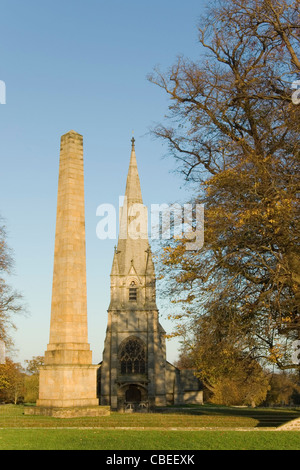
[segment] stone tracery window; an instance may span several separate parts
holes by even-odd
[[[144,374],[146,371],[146,358],[145,347],[143,343],[137,338],[129,338],[122,347],[121,344],[120,358],[121,370],[121,374]]]

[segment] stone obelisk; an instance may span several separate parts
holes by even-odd
[[[83,137],[75,131],[71,131],[61,137],[57,208],[54,261],[50,331],[50,338],[45,355],[45,365],[40,368],[40,386],[36,412],[58,416],[87,416],[103,414],[109,411],[99,407],[99,401],[97,397],[97,365],[92,365],[92,352],[88,343],[87,316],[86,265],[84,188]]]

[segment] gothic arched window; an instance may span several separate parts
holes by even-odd
[[[120,358],[121,374],[146,374],[146,358],[145,347],[142,341],[137,338],[129,338],[121,347],[119,357]]]

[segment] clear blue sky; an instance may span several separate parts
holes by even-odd
[[[148,207],[153,203],[166,203],[186,197],[181,178],[171,173],[175,166],[171,159],[162,159],[168,149],[148,134],[153,124],[162,120],[167,111],[167,98],[159,88],[149,83],[146,77],[158,65],[165,69],[172,65],[179,54],[197,59],[200,49],[197,40],[197,22],[206,2],[197,0],[107,0],[1,0],[0,58],[0,79],[6,83],[6,105],[0,105],[0,153],[1,157],[0,198],[0,214],[5,218],[9,236],[8,243],[14,251],[15,273],[9,283],[23,293],[29,316],[16,318],[17,331],[13,334],[18,352],[14,359],[20,361],[44,354],[49,338],[53,260],[60,136],[72,129],[84,136],[86,227],[89,338],[93,354],[93,362],[98,363],[102,358],[109,300],[110,273],[115,241],[96,239],[96,208],[103,203],[118,205],[119,196],[124,194],[130,154],[130,142],[133,128],[136,141],[136,151],[144,201]],[[167,343],[168,359],[173,362],[177,356],[177,342]],[[171,326],[164,318],[166,311],[161,311],[161,322],[169,333]]]

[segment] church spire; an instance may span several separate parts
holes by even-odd
[[[132,144],[129,168],[127,176],[125,195],[123,207],[120,207],[120,228],[117,249],[114,255],[112,274],[119,273],[119,275],[128,275],[133,269],[140,275],[145,275],[147,267],[147,251],[149,248],[148,233],[147,209],[143,204],[140,181],[138,171],[135,150],[135,140],[133,136],[131,143]]]
[[[127,197],[127,202],[128,206],[131,204],[137,203],[142,204],[143,202],[142,198],[140,182],[137,165],[135,150],[135,140],[133,136],[131,140],[132,144],[130,162],[129,167],[126,186],[125,197]]]

